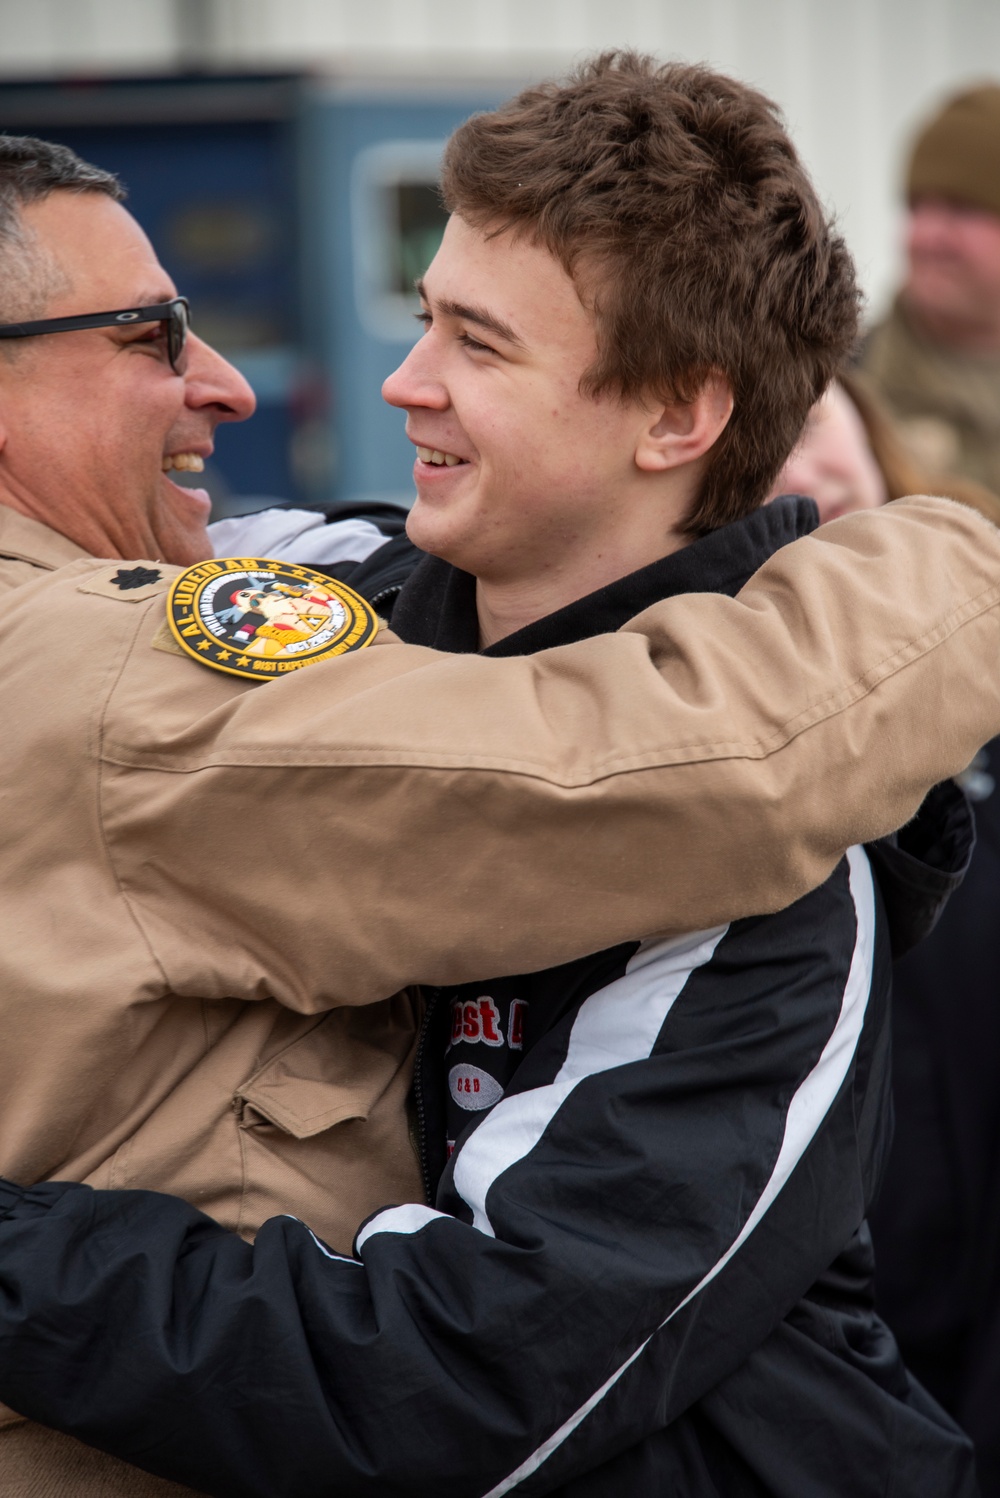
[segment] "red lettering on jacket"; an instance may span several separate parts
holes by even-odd
[[[463,1041],[470,1043],[483,1043],[491,1047],[500,1047],[505,1043],[501,1028],[501,1014],[495,1002],[490,996],[482,996],[476,1000],[455,1001],[452,1006],[451,1046]]]
[[[481,1030],[481,1039],[487,1045],[493,1047],[503,1046],[503,1037],[499,1027],[500,1023],[500,1016],[498,1008],[493,999],[487,996],[482,996],[478,1002],[478,1007]]]

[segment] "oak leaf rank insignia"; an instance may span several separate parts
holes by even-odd
[[[231,558],[206,561],[184,570],[172,583],[167,598],[167,621],[173,638],[185,653],[212,669],[260,681],[369,645],[378,631],[378,618],[367,602],[346,585],[309,568],[285,562],[252,558]]]
[[[160,570],[137,566],[131,569],[118,569],[114,576],[110,579],[111,583],[124,591],[145,587],[159,581],[162,575]]]

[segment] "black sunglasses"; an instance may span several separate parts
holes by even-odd
[[[189,304],[186,298],[178,297],[168,302],[137,308],[0,325],[0,339],[15,339],[61,332],[115,326],[126,326],[155,322],[162,324],[166,333],[168,357],[172,369],[179,374],[184,373],[184,353],[190,322]]]

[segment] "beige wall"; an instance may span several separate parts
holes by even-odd
[[[665,55],[707,60],[756,82],[779,100],[826,199],[837,208],[875,304],[883,302],[893,282],[898,219],[894,200],[902,142],[930,100],[967,79],[1000,74],[1000,0],[661,0],[0,0],[0,75],[14,77],[172,69],[198,63],[214,66],[308,67],[340,74],[502,74],[516,78],[560,68],[577,55],[601,47],[634,44]]]

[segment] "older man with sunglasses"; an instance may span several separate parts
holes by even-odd
[[[186,308],[108,175],[41,141],[3,139],[0,158],[0,664],[17,733],[7,752],[11,817],[0,877],[9,918],[0,1004],[7,1038],[0,1084],[0,1171],[23,1183],[54,1178],[175,1191],[250,1237],[266,1216],[293,1211],[342,1251],[362,1218],[386,1202],[422,1198],[404,1107],[416,1019],[410,999],[384,997],[409,980],[449,983],[564,961],[630,935],[643,900],[642,930],[689,931],[786,904],[823,879],[847,844],[888,830],[913,812],[930,783],[958,769],[1000,725],[1000,685],[985,663],[996,637],[1000,544],[976,517],[929,503],[843,531],[839,544],[795,543],[762,568],[745,601],[677,598],[654,606],[625,632],[526,660],[450,659],[394,642],[259,688],[201,669],[145,624],[165,586],[163,563],[190,565],[210,556],[208,495],[172,483],[170,469],[195,469],[210,453],[216,424],[250,416],[254,397],[240,374],[188,330]],[[10,1414],[0,1437],[0,1484],[5,1496],[171,1490]],[[128,659],[144,678],[116,747],[99,712]],[[619,856],[639,816],[655,877]],[[690,748],[737,725],[753,751]],[[600,723],[620,768],[610,777],[587,739]],[[217,729],[223,735],[209,765],[184,749]],[[186,915],[160,925],[162,893],[173,888]],[[173,798],[190,787],[212,804],[192,817]],[[920,720],[929,701],[940,711],[915,735],[899,719]],[[814,755],[848,768],[817,779]],[[95,567],[90,558],[142,561],[143,567]],[[537,922],[537,890],[559,918]],[[45,620],[25,654],[26,618]],[[869,631],[850,627],[859,595]],[[229,742],[247,719],[253,742]]]
[[[254,411],[254,395],[242,376],[202,340],[187,334],[187,309],[139,226],[118,201],[122,193],[114,178],[63,153],[44,161],[37,147],[6,138],[0,154],[0,228],[5,277],[0,316],[0,551],[43,566],[58,565],[85,556],[165,558],[184,565],[202,559],[213,551],[206,533],[211,504],[206,492],[173,483],[170,470],[199,468],[211,451],[218,422],[244,420]]]

